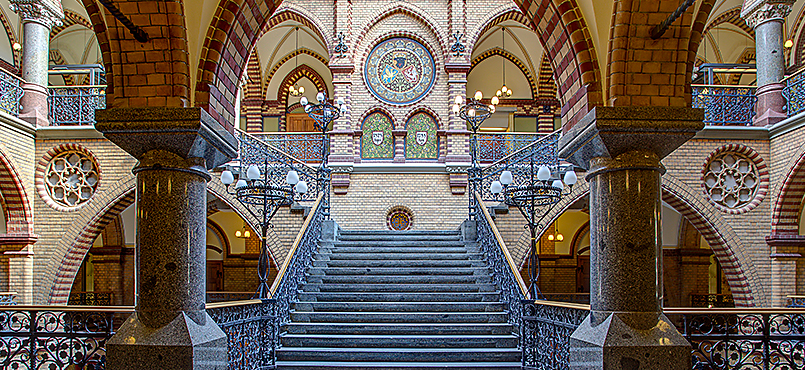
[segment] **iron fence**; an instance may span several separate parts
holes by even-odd
[[[488,163],[500,160],[513,153],[524,148],[535,141],[549,134],[523,133],[499,133],[497,134],[477,134],[478,146],[478,161],[484,163]]]
[[[276,359],[275,352],[279,334],[275,311],[276,306],[274,299],[254,300],[207,304],[207,312],[227,335],[228,343],[227,349],[229,370],[262,370],[275,368]]]
[[[258,139],[286,153],[290,156],[307,163],[317,163],[321,162],[321,157],[322,135],[318,133],[308,133],[304,132],[294,133],[289,133],[284,132],[280,133],[266,133],[252,134]]]
[[[708,85],[691,85],[692,89],[692,108],[703,108],[705,113],[704,123],[710,125],[751,125],[755,112],[755,107],[757,100],[755,93],[756,88],[752,86]]]
[[[117,325],[132,313],[134,309],[127,307],[7,306],[0,309],[0,364],[3,369],[36,370],[76,369],[95,370],[105,369],[106,361],[106,343],[114,334]]]
[[[17,293],[15,292],[0,292],[0,306],[7,305],[17,305],[17,303],[15,300]]]
[[[48,88],[49,93],[48,100],[49,120],[51,125],[56,126],[68,126],[95,125],[95,109],[106,109],[106,85],[91,85],[89,86],[53,86]]]
[[[14,116],[19,116],[21,105],[20,103],[24,93],[22,86],[23,81],[17,77],[4,70],[0,69],[0,109]]]
[[[784,81],[784,87],[782,93],[786,101],[786,110],[788,117],[795,115],[805,110],[805,74],[805,68],[788,77]]]
[[[589,312],[589,306],[578,305],[538,300],[522,300],[522,322],[520,334],[521,346],[523,352],[522,363],[523,369],[556,370],[570,369],[570,338],[572,334],[585,318]]]

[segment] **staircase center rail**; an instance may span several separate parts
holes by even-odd
[[[276,317],[280,325],[289,321],[291,307],[298,299],[298,289],[305,281],[305,272],[312,264],[313,256],[322,237],[322,224],[324,220],[323,194],[320,194],[310,213],[304,223],[275,279],[270,291],[272,297],[276,302]]]
[[[520,329],[522,314],[521,300],[527,297],[527,288],[509,252],[486,207],[480,207],[481,211],[480,217],[476,217],[476,221],[478,236],[478,242],[491,268],[495,284],[501,288],[501,301],[506,304],[509,311],[509,323]],[[484,203],[479,193],[474,193],[475,197],[479,205]]]

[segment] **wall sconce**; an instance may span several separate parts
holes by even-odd
[[[244,226],[242,230],[238,230],[235,232],[235,236],[239,238],[242,238],[247,239],[251,237],[251,232]]]
[[[550,234],[547,236],[548,240],[552,241],[556,240],[555,241],[561,242],[565,239],[564,238],[563,234],[559,233],[555,234],[557,235],[551,234]]]

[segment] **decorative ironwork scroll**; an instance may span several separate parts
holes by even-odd
[[[106,108],[106,85],[96,85],[94,86],[77,86],[49,87],[48,107],[49,111],[49,120],[52,126],[82,125],[95,125],[95,110]]]
[[[547,136],[544,134],[528,134],[506,133],[498,134],[478,134],[478,161],[484,163],[488,163],[500,160],[511,154],[520,150],[542,137]]]
[[[228,341],[228,370],[259,370],[273,368],[276,360],[275,351],[277,346],[279,334],[275,312],[275,301],[271,299],[222,303],[208,305],[207,312],[227,335]]]
[[[22,80],[14,76],[3,70],[0,70],[0,109],[14,116],[19,116],[21,107],[20,102],[23,95],[24,95],[24,91],[22,87]]]
[[[584,306],[543,301],[522,300],[521,346],[523,351],[522,369],[557,370],[569,369],[570,345],[570,336],[582,322],[589,313],[589,309]]]
[[[294,158],[307,163],[317,163],[321,161],[321,144],[322,146],[321,134],[315,133],[263,133],[259,134],[251,134],[256,138],[276,148]]]
[[[551,168],[559,168],[558,148],[559,132],[555,132],[541,137],[535,141],[532,141],[521,149],[483,168],[480,175],[480,181],[478,191],[486,201],[502,201],[501,197],[493,195],[490,190],[491,183],[499,178],[501,172],[505,170],[511,171],[513,176],[513,183],[509,186],[523,186],[528,184],[532,171],[531,165],[533,157],[533,164],[537,166],[545,165]]]
[[[692,108],[703,108],[705,111],[704,123],[710,125],[751,125],[755,112],[755,107],[757,100],[755,93],[756,88],[752,86],[733,86],[711,85],[692,85]]]
[[[789,117],[805,111],[805,74],[802,70],[784,80],[785,85],[782,92],[782,93],[786,101],[786,112]]]

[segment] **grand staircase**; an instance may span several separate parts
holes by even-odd
[[[520,354],[513,326],[507,323],[508,314],[490,275],[490,270],[476,242],[463,242],[458,231],[399,232],[381,231],[341,231],[337,242],[320,245],[291,315],[291,322],[281,328],[281,347],[277,352],[278,369],[520,369]]]

